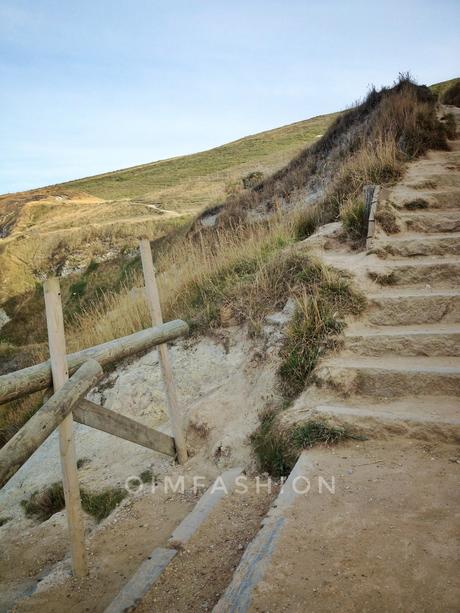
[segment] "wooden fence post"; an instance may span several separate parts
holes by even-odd
[[[177,399],[177,395],[167,344],[163,344],[158,347],[160,362],[166,393],[169,412],[176,449],[178,462],[183,465],[187,460],[187,452],[182,420]],[[156,280],[150,243],[147,239],[140,240],[140,250],[145,284],[147,300],[152,320],[152,325],[156,326],[163,323],[158,287]]]
[[[85,545],[85,530],[81,504],[76,462],[76,456],[72,412],[59,424],[59,440],[64,492],[71,549],[72,567],[75,576],[80,577],[87,575],[88,569]],[[61,295],[58,278],[50,278],[44,284],[44,293],[50,357],[54,392],[61,388],[68,379],[68,374]]]

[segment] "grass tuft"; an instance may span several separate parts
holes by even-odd
[[[139,477],[142,483],[145,484],[151,484],[153,481],[153,473],[151,469],[147,469],[140,473]]]
[[[41,492],[36,491],[26,500],[21,501],[21,504],[27,517],[37,519],[40,521],[45,521],[51,517],[51,516],[65,508],[65,501],[62,483],[56,482],[49,486]]]
[[[118,506],[127,495],[126,489],[114,487],[112,488],[107,488],[98,493],[92,493],[85,490],[81,490],[81,500],[84,511],[91,515],[99,522],[108,517],[113,510]]]
[[[350,287],[348,279],[340,277],[336,271],[323,270],[324,277],[310,285],[303,288],[303,293],[298,297],[296,309],[292,320],[287,328],[285,339],[280,351],[281,363],[278,370],[278,374],[280,381],[280,390],[285,398],[292,399],[299,395],[310,382],[311,375],[321,355],[327,351],[336,347],[339,341],[339,335],[345,327],[344,317],[352,313],[358,315],[365,307],[365,298]]]
[[[429,204],[425,199],[421,198],[416,198],[416,199],[409,201],[404,204],[404,208],[408,210],[421,210],[429,208]]]
[[[382,203],[377,209],[375,213],[375,220],[379,223],[380,227],[384,230],[386,234],[395,234],[401,231],[397,221],[397,217],[395,212],[393,208],[387,203]]]
[[[294,466],[302,450],[321,443],[329,445],[337,444],[341,441],[352,438],[354,439],[361,438],[348,428],[334,425],[324,419],[314,418],[287,428],[280,427],[277,419],[279,412],[273,409],[267,409],[261,414],[259,427],[253,434],[251,439],[254,451],[258,460],[259,468],[275,477],[287,476]]]
[[[368,221],[365,216],[365,207],[362,198],[353,198],[349,197],[342,205],[340,209],[340,218],[347,236],[353,241],[360,243],[364,242],[367,236],[368,226]]]
[[[61,482],[56,482],[39,492],[34,492],[27,500],[23,500],[21,504],[27,517],[37,519],[42,522],[50,518],[51,516],[65,508],[65,501],[63,487]],[[127,495],[127,492],[121,488],[108,488],[98,493],[89,492],[83,489],[80,491],[82,506],[85,512],[91,515],[99,522],[110,514]]]

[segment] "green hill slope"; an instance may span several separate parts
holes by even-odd
[[[238,177],[246,171],[258,170],[270,172],[281,166],[289,160],[300,150],[311,143],[325,131],[337,114],[330,114],[317,117],[246,137],[204,152],[159,161],[143,165],[65,183],[61,186],[84,191],[105,199],[134,198],[145,196],[158,197],[159,201],[166,196],[165,191],[172,190],[168,208],[179,202],[184,205],[188,198],[180,193],[180,186],[187,190],[192,182],[196,193],[201,192],[205,195],[214,192],[223,190],[226,181]],[[203,182],[209,182],[209,186],[205,186]]]

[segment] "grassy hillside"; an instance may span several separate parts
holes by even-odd
[[[0,268],[4,271],[0,291],[0,304],[11,297],[32,289],[41,273],[53,270],[58,273],[71,269],[84,269],[93,258],[98,259],[109,253],[113,257],[132,248],[140,235],[155,239],[174,228],[186,225],[196,214],[213,204],[224,199],[229,190],[241,188],[241,177],[256,170],[267,176],[282,167],[301,150],[319,138],[335,118],[336,113],[314,118],[244,138],[211,150],[191,155],[179,157],[31,191],[0,196],[0,244]]]
[[[229,195],[222,209],[245,209],[239,204],[251,195],[262,206],[264,199],[279,198],[280,207],[272,207],[262,223],[227,224],[203,234],[198,241],[177,231],[170,234],[166,249],[155,249],[165,319],[180,317],[188,320],[195,332],[246,320],[252,333],[257,334],[266,313],[275,308],[282,308],[292,289],[298,287],[297,299],[305,297],[305,308],[299,315],[300,327],[314,346],[299,343],[300,359],[309,369],[314,363],[322,342],[341,327],[334,315],[344,309],[343,298],[349,295],[348,281],[313,263],[308,256],[298,262],[291,247],[311,233],[323,220],[335,219],[345,211],[362,209],[361,197],[363,185],[369,183],[385,184],[400,177],[408,160],[423,155],[428,148],[447,148],[444,129],[436,117],[435,96],[403,77],[394,87],[370,92],[365,101],[342,114],[332,123],[332,116],[312,119],[315,126],[300,152],[294,133],[298,130],[306,137],[305,122],[239,141],[246,153],[246,169],[253,171],[271,166],[277,172],[254,187]],[[142,285],[138,258],[119,257],[118,261],[88,264],[84,273],[65,277],[62,282],[67,344],[70,351],[128,334],[149,325],[149,316],[143,293],[131,290]],[[48,257],[49,267],[57,268],[80,252],[86,257],[98,246],[102,254],[112,240],[134,241],[137,233],[162,236],[186,218],[171,217],[173,210],[161,217],[154,211],[150,229],[143,220],[140,227],[122,222],[116,232],[102,234],[110,206],[123,201],[127,207],[137,198],[132,191],[124,199],[104,200],[96,189],[106,190],[118,172],[74,184],[49,188],[41,195],[35,192],[21,210],[23,224],[27,212],[32,223],[54,224],[52,215],[44,222],[34,211],[62,206],[67,208],[69,223],[73,221],[71,201],[81,201],[77,208],[87,207],[88,214],[98,206],[107,208],[100,226],[54,230],[43,237],[16,231],[1,242],[10,246],[14,257],[20,245],[36,249],[53,235],[57,242]],[[0,348],[7,370],[45,358],[47,354],[41,290],[39,286],[23,295],[9,300],[7,312],[14,319],[1,331]],[[224,162],[218,157],[239,143],[219,148],[220,154],[204,153],[182,158],[182,164],[191,166],[187,181],[201,181],[203,176],[194,175],[197,162],[211,173],[206,177],[237,177],[241,183],[242,163],[231,155],[225,171],[216,169]],[[11,403],[0,415],[0,435],[5,441],[34,409],[36,405]],[[311,180],[318,176],[324,180],[319,202],[312,206],[304,206]],[[148,178],[148,185],[161,184],[156,168],[164,162],[140,168],[144,173],[153,172],[156,178]],[[318,121],[331,122],[323,137],[317,138],[320,131]],[[279,153],[271,140],[280,137],[283,144]],[[127,173],[126,190],[135,168],[120,173]],[[251,146],[259,151],[259,157],[250,157]],[[197,211],[212,203],[203,198]],[[289,156],[284,168],[277,167],[284,156]],[[310,319],[315,312],[320,320]],[[141,190],[134,182],[132,189]]]
[[[460,78],[455,78],[450,80],[449,80],[438,83],[430,86],[430,88],[439,98],[443,95],[445,91],[455,84],[460,81]]]
[[[283,168],[304,149],[319,139],[337,117],[337,113],[317,117],[247,137],[211,150],[134,167],[21,193],[0,196],[0,244],[0,267],[2,271],[2,283],[0,289],[0,304],[8,299],[33,289],[43,273],[52,271],[66,274],[70,270],[84,270],[91,260],[117,256],[135,246],[139,236],[146,236],[152,239],[159,238],[172,229],[186,226],[194,216],[210,206],[224,201],[227,195],[242,190],[241,178],[255,170],[267,177]],[[452,84],[453,80],[432,86],[433,91],[440,92]]]
[[[150,197],[160,202],[166,198],[168,208],[175,208],[180,205],[203,204],[196,199],[200,193],[205,198],[219,193],[223,194],[226,180],[239,177],[247,171],[258,170],[269,172],[281,166],[301,149],[323,134],[337,114],[330,114],[316,117],[279,128],[246,137],[207,151],[160,161],[66,183],[62,186],[85,191],[100,198],[109,199]],[[190,185],[195,193],[191,200],[187,192]]]

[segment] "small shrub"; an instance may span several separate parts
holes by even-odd
[[[348,198],[340,208],[340,217],[345,231],[348,237],[354,241],[362,242],[366,239],[368,230],[368,221],[365,215],[365,207],[362,199],[354,198]]]
[[[455,106],[460,107],[460,80],[459,80],[445,91],[441,99],[442,103],[447,105],[451,105]]]
[[[263,172],[255,171],[248,174],[242,178],[242,181],[244,189],[251,189],[255,187],[260,184],[263,179]]]
[[[260,416],[260,425],[251,437],[252,446],[257,457],[260,469],[276,477],[286,476],[292,469],[295,462],[295,452],[287,443],[285,433],[281,433],[274,425],[277,415],[277,411],[273,409],[266,409]]]
[[[89,458],[79,458],[77,461],[77,469],[79,469],[83,468],[92,462],[91,461]]]
[[[303,449],[311,447],[319,443],[334,444],[345,438],[350,436],[343,427],[333,426],[322,421],[315,420],[311,420],[297,426],[292,432],[291,437],[295,447],[299,449]]]

